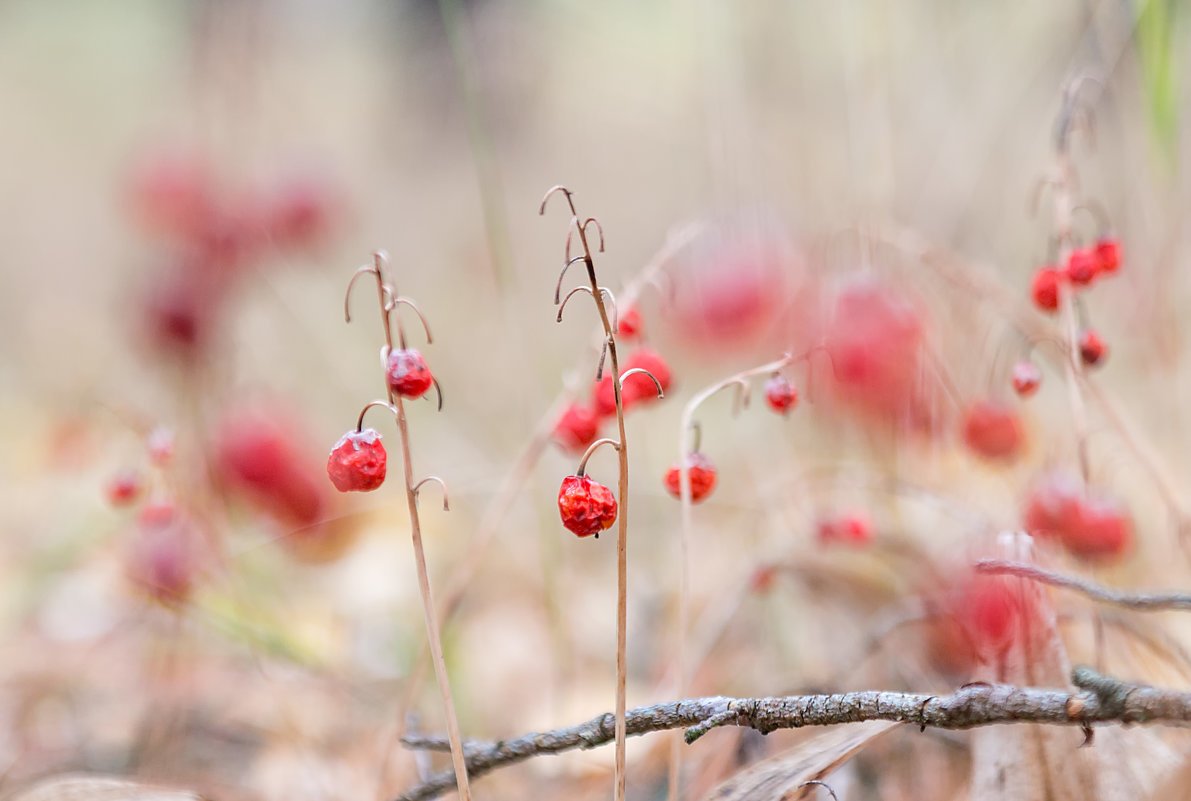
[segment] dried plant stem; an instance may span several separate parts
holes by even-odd
[[[400,436],[406,497],[420,592],[429,646],[436,677],[443,703],[448,737],[451,744],[451,753],[457,787],[461,801],[470,801],[471,797],[467,771],[451,688],[442,648],[439,628],[435,613],[436,608],[430,583],[423,547],[417,501],[413,485],[412,463],[408,441],[408,425],[401,396],[395,396],[394,401]]]
[[[571,234],[577,234],[583,251],[582,259],[587,273],[589,288],[603,327],[614,397],[619,441],[617,445],[619,473],[618,478],[617,599],[616,682],[614,801],[625,801],[625,768],[627,656],[627,567],[629,500],[628,495],[629,465],[621,380],[616,339],[616,327],[608,311],[607,299],[612,294],[599,285],[595,270],[593,253],[587,235],[588,225],[595,224],[600,236],[599,250],[603,250],[603,231],[597,219],[588,217],[585,221],[579,217],[570,190],[562,186],[556,186],[548,190],[540,206],[540,214],[544,214],[546,203],[553,194],[562,193],[571,211],[573,231],[568,232],[566,256],[569,267]]]
[[[467,771],[452,693],[444,659],[422,539],[409,439],[408,423],[402,398],[386,380],[387,397],[398,426],[403,469],[403,477],[412,542],[429,647],[443,703],[448,739],[451,746],[454,779],[461,801],[470,801],[471,797]],[[394,347],[392,311],[402,302],[413,305],[398,295],[396,288],[385,280],[386,254],[377,251],[372,267],[360,268],[349,283],[344,305],[345,319],[350,322],[349,303],[351,288],[359,276],[369,273],[374,274],[386,345],[383,353],[387,357]],[[401,348],[406,348],[406,339],[399,315],[396,319],[397,341]]]
[[[676,729],[686,729],[685,739],[690,743],[714,726],[745,726],[764,733],[782,729],[884,720],[955,731],[988,725],[1030,723],[1086,727],[1099,723],[1191,725],[1191,693],[1124,682],[1078,666],[1070,676],[1076,690],[1023,687],[999,684],[972,684],[945,695],[875,691],[755,698],[710,697],[684,700],[633,709],[627,716],[627,731],[633,735]],[[470,742],[466,744],[467,764],[475,776],[537,756],[598,747],[614,739],[614,715],[603,714],[581,724],[494,742]],[[424,801],[438,796],[453,785],[452,773],[444,771],[400,795],[393,801]],[[417,737],[404,740],[408,747],[444,751],[449,744],[440,737]]]
[[[1140,611],[1191,611],[1191,594],[1179,593],[1123,593],[1084,579],[1050,571],[1025,563],[997,560],[980,560],[975,563],[976,570],[982,572],[1015,576],[1078,592],[1096,601]]]
[[[743,371],[709,386],[698,393],[686,404],[680,419],[678,455],[681,515],[680,534],[680,570],[676,654],[676,695],[685,696],[688,680],[688,667],[686,659],[686,645],[689,610],[689,552],[693,529],[693,505],[689,466],[686,458],[689,452],[688,437],[695,426],[694,415],[702,404],[722,390],[735,386],[738,392],[737,406],[747,397],[749,378],[775,372],[798,360],[788,354],[780,359]],[[677,737],[671,747],[667,798],[671,801],[676,801],[680,792],[682,751]]]

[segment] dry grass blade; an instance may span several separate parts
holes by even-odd
[[[703,801],[793,801],[811,797],[814,787],[797,788],[806,782],[823,779],[881,736],[901,724],[882,721],[871,721],[863,724],[839,727],[812,739],[783,754],[761,762],[737,774],[716,788]]]
[[[9,801],[201,801],[201,796],[191,791],[172,789],[132,782],[117,778],[81,775],[55,777],[43,780],[10,797]]]

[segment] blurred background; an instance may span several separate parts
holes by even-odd
[[[346,325],[342,295],[353,270],[386,249],[400,293],[416,299],[435,335],[425,346],[413,316],[402,318],[444,390],[443,412],[428,401],[409,405],[414,472],[447,481],[450,514],[427,487],[421,509],[432,582],[454,603],[443,635],[464,734],[485,740],[581,721],[613,706],[616,538],[576,539],[559,524],[556,489],[593,436],[555,423],[572,402],[592,420],[598,320],[585,296],[573,297],[560,326],[552,302],[569,220],[559,200],[538,217],[541,194],[564,182],[607,235],[598,275],[640,319],[622,349],[673,373],[667,399],[631,408],[630,706],[672,699],[680,568],[679,509],[662,476],[682,451],[681,408],[701,389],[737,372],[823,343],[829,353],[785,370],[800,399],[785,416],[765,408],[763,373],[738,415],[729,389],[700,408],[701,449],[719,468],[716,492],[693,510],[689,695],[759,695],[820,689],[945,687],[971,668],[934,628],[902,627],[874,659],[871,637],[945,588],[945,577],[1000,529],[1018,527],[1039,489],[1080,475],[1124,533],[1102,554],[1052,548],[1054,563],[1113,583],[1170,586],[1185,581],[1188,459],[1186,341],[1188,175],[1187,7],[1177,2],[604,2],[271,0],[93,3],[0,1],[0,526],[1,631],[0,772],[7,790],[42,776],[87,769],[179,784],[222,798],[388,798],[415,782],[425,766],[394,745],[398,728],[440,733],[391,421],[369,417],[390,444],[390,481],[376,493],[339,495],[324,475],[325,454],[386,385],[376,356],[383,339],[372,294],[359,287]],[[1055,191],[1037,185],[1056,171],[1055,127],[1067,86],[1085,74],[1070,152],[1078,211],[1068,247],[1114,237],[1124,252],[1120,272],[1081,296],[1073,318],[1109,343],[1094,390],[1064,388],[1063,323],[1031,306],[1034,271],[1054,257]],[[485,799],[607,792],[611,748],[510,768],[480,784]],[[797,736],[715,732],[686,753],[689,797]],[[1155,623],[1150,649],[1111,634],[1110,665],[1166,681],[1187,680],[1177,620]],[[873,760],[935,760],[939,786],[913,785],[917,797],[961,798],[966,756],[950,742],[897,742]],[[664,795],[669,741],[663,736],[630,742],[630,797]],[[1009,409],[1011,446],[983,448],[970,420],[978,401]],[[1030,357],[1042,368],[1042,388],[1026,403],[1010,387],[1012,365]],[[868,771],[849,798],[887,797],[910,778]],[[1074,654],[1095,648],[1082,606],[1069,633]],[[588,473],[615,487],[611,451],[594,456]]]

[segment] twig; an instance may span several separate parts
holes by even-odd
[[[763,733],[784,729],[883,720],[956,731],[995,724],[1029,723],[1087,727],[1093,724],[1124,723],[1191,725],[1191,694],[1120,681],[1082,666],[1071,673],[1076,691],[1004,685],[979,684],[963,687],[948,695],[875,691],[754,698],[707,697],[631,709],[625,717],[627,734],[635,736],[665,730],[686,729],[688,739],[701,733],[709,724],[748,727]],[[614,739],[615,717],[608,712],[578,725],[495,742],[469,742],[464,745],[469,770],[475,776],[540,755],[595,748]],[[439,796],[453,785],[453,774],[448,770],[398,796],[394,801],[423,801]],[[447,744],[443,738],[417,737],[404,740],[408,747],[445,751]]]
[[[1126,593],[1111,589],[1082,578],[1057,573],[1024,563],[996,560],[978,560],[974,567],[980,572],[1015,576],[1078,592],[1094,600],[1139,611],[1191,610],[1191,594],[1175,593]]]

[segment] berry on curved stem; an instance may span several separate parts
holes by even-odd
[[[327,467],[328,476],[339,492],[367,492],[379,488],[385,480],[387,468],[387,453],[381,441],[381,435],[373,428],[346,432],[335,445],[328,456]]]
[[[1080,357],[1083,363],[1088,366],[1094,366],[1099,364],[1107,357],[1107,346],[1098,333],[1093,329],[1087,329],[1079,336],[1078,345]]]
[[[605,486],[585,475],[577,474],[563,478],[558,497],[559,514],[564,527],[579,537],[598,536],[600,532],[611,527],[617,519],[618,504],[611,490]]]
[[[784,416],[798,404],[798,392],[782,374],[776,373],[766,383],[764,389],[766,403],[774,411]]]
[[[1012,371],[1012,385],[1017,395],[1024,398],[1032,396],[1038,389],[1043,375],[1035,363],[1026,359],[1014,364]]]
[[[698,503],[706,499],[713,491],[717,482],[717,471],[713,463],[704,455],[697,451],[691,451],[681,463],[676,463],[670,466],[664,476],[664,486],[672,497],[682,499],[681,473],[684,465],[689,474],[691,503]]]

